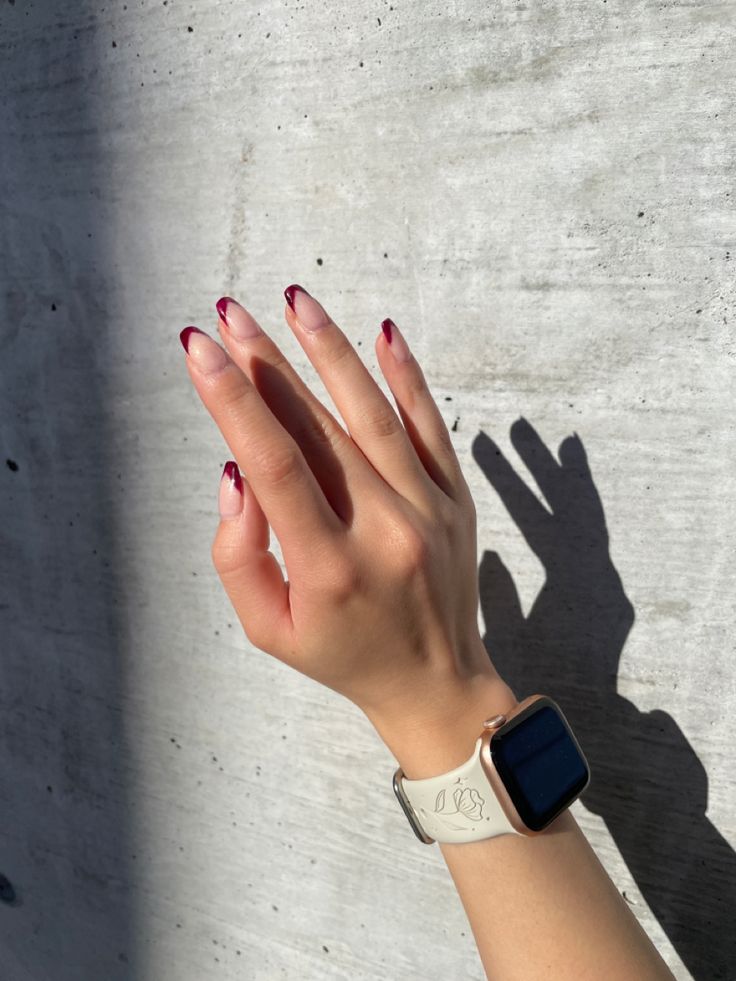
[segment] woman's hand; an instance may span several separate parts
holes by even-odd
[[[220,429],[245,479],[241,480],[234,463],[227,464],[220,486],[221,519],[212,548],[212,559],[250,643],[351,700],[362,709],[397,756],[410,742],[442,731],[472,704],[477,707],[470,730],[477,735],[484,716],[509,708],[516,698],[500,679],[483,646],[477,624],[476,511],[446,427],[421,370],[397,328],[387,319],[374,344],[378,362],[398,406],[400,418],[342,331],[304,289],[293,284],[286,291],[285,318],[321,378],[347,426],[348,433],[303,382],[279,349],[238,302],[226,297],[217,302],[223,348],[196,327],[181,331],[190,377],[200,397]],[[269,526],[279,539],[288,580],[269,548]]]

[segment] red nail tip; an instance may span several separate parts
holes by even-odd
[[[226,325],[228,324],[227,317],[227,304],[230,302],[235,302],[229,297],[226,296],[219,299],[216,304],[216,308],[219,316],[225,323]]]
[[[183,346],[185,350],[188,354],[188,349],[189,339],[192,332],[205,333],[198,328],[194,326],[188,326],[181,331],[179,336]]]
[[[226,462],[223,472],[223,476],[227,476],[234,481],[237,490],[242,494],[242,479],[236,462],[231,460]]]
[[[388,343],[391,343],[392,335],[392,331],[396,326],[390,318],[387,318],[382,321],[381,326],[385,337]]]
[[[304,288],[297,284],[293,284],[284,289],[284,295],[289,306],[295,313],[294,300],[294,293],[298,290],[304,293],[308,293]]]

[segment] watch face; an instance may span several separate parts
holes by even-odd
[[[491,756],[497,771],[524,824],[533,831],[540,831],[577,798],[589,781],[590,773],[587,763],[563,714],[551,699],[541,697],[495,732],[490,743]]]

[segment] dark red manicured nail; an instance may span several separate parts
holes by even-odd
[[[205,333],[195,326],[188,326],[181,331],[179,336],[183,346],[185,350],[188,354],[188,345],[190,336],[192,332]]]
[[[226,313],[227,307],[228,302],[233,302],[230,297],[222,297],[217,301],[216,306],[217,312],[221,319],[229,326]]]
[[[392,336],[392,331],[396,326],[390,318],[387,318],[382,321],[381,325],[385,338],[390,345]]]
[[[243,489],[241,476],[236,462],[231,460],[226,462],[223,472],[223,476],[227,476],[234,481],[236,489],[241,493]]]
[[[295,291],[299,290],[304,293],[308,293],[304,288],[297,284],[293,284],[284,289],[284,295],[289,306],[295,313],[294,300]]]

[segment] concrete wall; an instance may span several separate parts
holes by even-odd
[[[440,851],[415,840],[390,788],[395,761],[356,707],[248,645],[210,563],[219,476],[228,448],[190,386],[177,333],[190,322],[214,330],[216,298],[234,294],[256,314],[322,398],[330,399],[282,319],[283,287],[296,280],[317,294],[381,378],[371,348],[384,316],[404,329],[447,419],[477,503],[483,631],[498,668],[522,694],[546,690],[565,708],[590,759],[595,781],[574,812],[612,877],[679,979],[732,978],[736,819],[733,641],[734,477],[734,3],[498,2],[106,2],[9,1],[0,10],[1,133],[0,640],[0,953],[3,981],[197,981],[201,979],[481,979],[484,971]],[[562,452],[578,479],[558,497],[551,527],[521,492],[517,478],[555,490],[539,440],[554,453],[573,431],[580,436],[592,477],[572,442]]]

